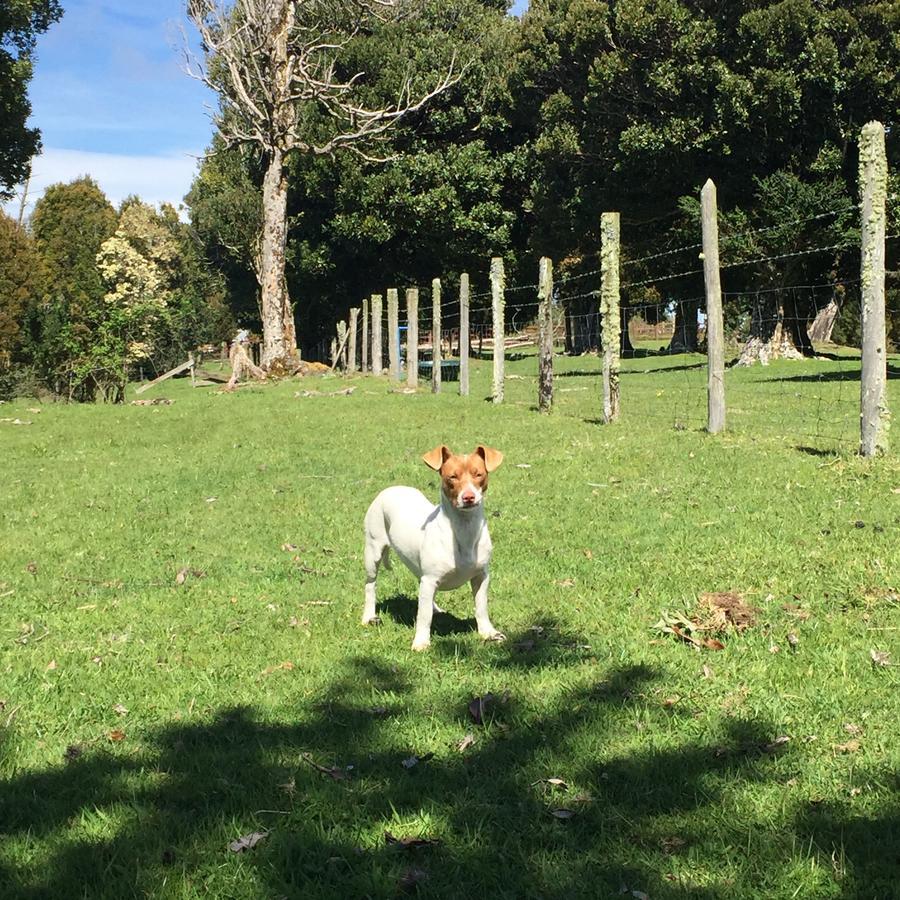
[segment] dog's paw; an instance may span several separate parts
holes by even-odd
[[[382,623],[381,617],[376,615],[370,618],[361,620],[364,626],[380,626]]]
[[[506,635],[499,631],[495,630],[494,631],[481,635],[482,639],[487,642],[496,642],[498,643],[506,641]]]
[[[415,640],[412,645],[412,650],[415,652],[423,652],[427,651],[430,647],[430,640],[423,641]]]

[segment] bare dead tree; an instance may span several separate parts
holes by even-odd
[[[419,109],[458,80],[454,58],[433,89],[415,96],[409,76],[398,87],[394,104],[370,109],[360,99],[361,71],[348,77],[339,75],[351,41],[365,29],[410,13],[410,0],[187,0],[187,14],[201,38],[204,59],[200,62],[188,53],[187,71],[219,94],[217,128],[227,146],[251,145],[261,153],[264,163],[263,214],[258,261],[263,334],[262,365],[267,370],[297,353],[294,320],[285,277],[287,198],[286,158],[290,154],[331,155],[346,149],[370,160],[377,159],[371,149],[404,116]]]

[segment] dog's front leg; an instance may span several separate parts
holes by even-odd
[[[490,579],[488,570],[484,570],[473,577],[471,583],[475,605],[475,614],[479,635],[486,640],[499,641],[505,641],[505,635],[495,629],[489,618],[488,611],[488,590]]]
[[[423,576],[420,581],[418,600],[418,607],[415,634],[412,646],[413,651],[426,651],[430,645],[430,635],[431,625],[434,608],[434,600],[437,589],[437,579]]]

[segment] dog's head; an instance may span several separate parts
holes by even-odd
[[[423,455],[423,460],[429,467],[440,473],[442,482],[442,492],[455,508],[463,510],[480,507],[488,485],[488,475],[500,465],[503,459],[503,454],[495,449],[482,445],[477,446],[472,453],[459,455],[453,454],[447,446],[441,445]]]

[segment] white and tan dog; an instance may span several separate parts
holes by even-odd
[[[502,641],[506,638],[491,623],[488,613],[489,566],[492,548],[482,502],[488,485],[488,475],[502,463],[503,454],[481,444],[469,455],[456,455],[443,445],[423,455],[424,462],[441,475],[442,486],[440,504],[435,506],[419,490],[404,486],[393,486],[382,491],[371,504],[365,517],[365,560],[366,579],[363,624],[379,624],[376,612],[376,579],[380,564],[390,568],[389,553],[391,548],[419,580],[418,607],[413,650],[422,651],[429,647],[432,616],[435,610],[440,611],[434,602],[436,592],[454,590],[469,581],[473,592],[478,633],[486,640]]]

